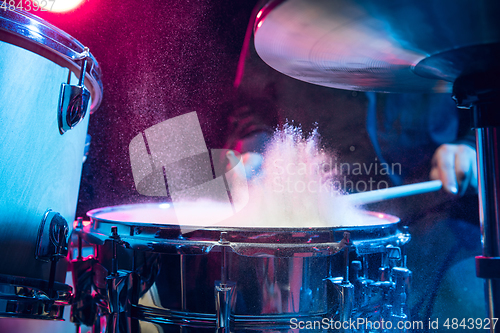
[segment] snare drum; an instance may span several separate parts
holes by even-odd
[[[45,247],[62,241],[63,233],[54,232],[55,220],[62,229],[66,219],[70,228],[76,209],[89,116],[84,116],[88,108],[95,110],[101,104],[102,86],[98,64],[90,53],[84,51],[83,45],[69,35],[29,13],[10,9],[0,11],[0,131],[2,135],[0,141],[0,245],[0,286],[2,293],[0,316],[23,317],[45,319],[61,319],[62,309],[47,301],[55,298],[57,303],[67,302],[72,289],[64,284],[67,269],[63,259],[51,274],[52,259],[46,256]],[[82,86],[86,87],[91,100],[89,108],[81,99]],[[82,85],[77,87],[80,78],[84,58],[87,64]],[[64,90],[72,90],[74,94],[66,95]]]
[[[227,221],[205,227],[202,216],[188,225],[178,226],[175,212],[180,210],[196,212],[196,203],[170,205],[165,203],[118,206],[98,209],[88,212],[92,224],[79,233],[80,239],[95,247],[97,256],[76,261],[74,272],[77,308],[72,312],[100,325],[113,325],[107,332],[179,332],[179,327],[192,332],[225,328],[241,332],[249,330],[274,331],[300,329],[306,322],[321,324],[320,330],[331,329],[339,332],[337,325],[359,318],[368,319],[374,322],[403,320],[409,315],[405,302],[408,292],[411,272],[406,268],[404,246],[410,238],[409,234],[398,229],[399,218],[385,214],[368,212],[364,214],[365,225],[361,226],[346,225],[332,228],[310,226],[301,228],[265,227],[247,227]],[[94,304],[86,303],[82,298],[94,293]],[[90,320],[88,316],[89,309],[97,309]],[[363,332],[381,331],[378,327]]]

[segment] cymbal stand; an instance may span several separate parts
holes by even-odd
[[[472,126],[475,130],[477,155],[479,207],[483,251],[482,256],[476,257],[476,276],[485,279],[485,290],[488,313],[490,321],[490,332],[500,332],[500,328],[496,329],[493,323],[494,318],[500,318],[500,109],[498,105],[500,94],[500,86],[498,73],[485,73],[462,76],[455,81],[453,88],[453,96],[459,108],[471,109],[473,117]]]

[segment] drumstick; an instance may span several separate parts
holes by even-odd
[[[348,200],[352,203],[356,205],[362,205],[381,201],[395,198],[414,195],[436,191],[440,190],[442,187],[442,182],[439,180],[434,180],[425,182],[382,189],[352,194],[347,196]]]

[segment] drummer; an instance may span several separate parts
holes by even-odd
[[[339,164],[352,165],[356,163],[367,166],[385,163],[399,163],[402,167],[396,172],[384,174],[346,172],[340,176],[346,180],[342,189],[348,192],[365,191],[367,182],[374,181],[378,184],[398,185],[438,179],[443,182],[443,192],[399,199],[367,207],[399,216],[409,226],[412,239],[408,246],[408,266],[413,272],[412,292],[409,301],[414,319],[443,318],[481,318],[486,315],[483,298],[482,281],[475,278],[474,256],[481,254],[477,205],[477,169],[475,159],[474,137],[467,127],[466,114],[458,111],[450,95],[389,94],[359,93],[317,86],[286,77],[269,69],[253,59],[240,87],[238,101],[229,117],[227,147],[241,152],[247,173],[250,177],[260,169],[266,144],[278,123],[292,118],[306,130],[317,124],[325,148],[334,152]]]

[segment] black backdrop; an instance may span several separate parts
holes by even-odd
[[[220,148],[224,142],[227,105],[233,98],[233,85],[238,59],[251,13],[256,1],[248,0],[152,0],[144,1],[122,0],[86,0],[80,7],[68,13],[33,12],[88,46],[102,67],[104,90],[104,97],[101,106],[90,118],[89,133],[92,137],[90,152],[84,167],[76,216],[84,216],[87,211],[94,208],[150,200],[136,193],[133,181],[127,147],[134,136],[153,125],[172,117],[192,111],[197,111],[207,144],[211,148]]]
[[[76,216],[84,216],[88,210],[100,207],[165,199],[142,196],[136,191],[131,170],[128,148],[131,140],[142,131],[167,119],[192,111],[197,111],[208,148],[221,148],[226,138],[227,114],[237,105],[256,98],[263,98],[275,104],[281,121],[287,119],[301,125],[307,133],[317,123],[324,147],[335,152],[339,162],[372,164],[378,160],[366,130],[367,99],[364,93],[322,87],[303,82],[284,76],[263,63],[251,47],[246,63],[245,74],[238,92],[233,87],[237,65],[249,20],[258,0],[168,0],[133,1],[129,0],[86,0],[80,7],[69,13],[35,13],[74,37],[89,48],[103,68],[104,98],[101,106],[90,118],[89,133],[92,137],[90,153],[83,171]],[[432,154],[427,154],[420,164],[425,167],[416,168],[414,178],[418,181],[427,180]],[[406,205],[389,203],[390,207],[374,208],[403,217]]]

